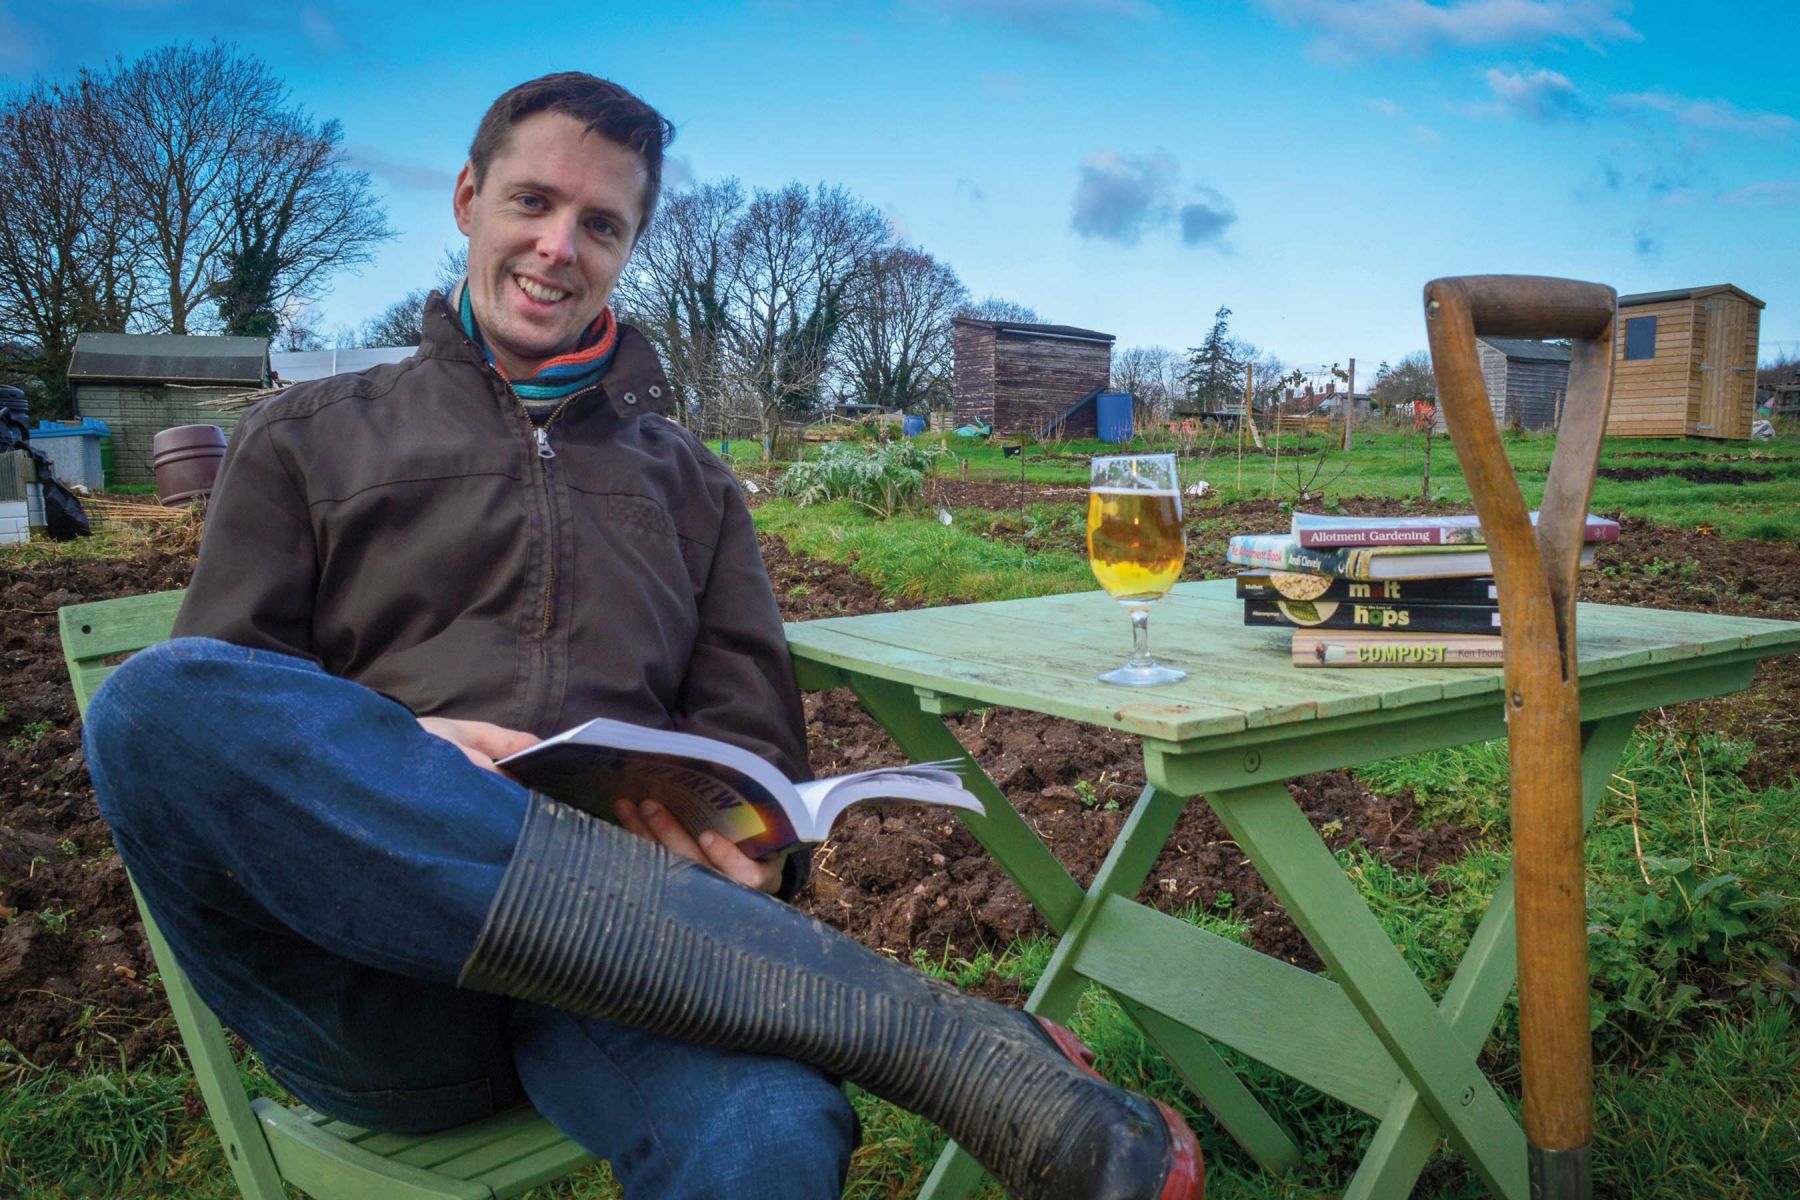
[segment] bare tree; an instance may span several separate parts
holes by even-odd
[[[760,421],[761,402],[750,390],[734,388],[728,363],[731,326],[726,309],[741,262],[739,228],[747,203],[735,179],[683,189],[663,198],[656,221],[638,244],[614,296],[619,312],[653,342],[666,365],[682,419],[708,434],[733,432],[734,415]]]
[[[1386,409],[1423,399],[1428,399],[1436,395],[1436,385],[1428,353],[1422,349],[1406,355],[1398,365],[1378,370],[1372,392],[1373,401],[1381,408]]]
[[[437,268],[434,283],[434,289],[447,295],[467,275],[468,246],[464,245],[446,248]]]
[[[368,263],[377,244],[393,236],[366,173],[349,169],[344,162],[341,127],[335,120],[316,125],[301,112],[271,113],[257,132],[251,150],[234,164],[231,184],[229,246],[221,256],[223,273],[210,290],[227,334],[272,336],[287,301],[315,299],[334,272]]]
[[[423,318],[426,302],[432,293],[431,289],[422,288],[413,290],[361,325],[358,330],[357,343],[363,347],[402,347],[419,345],[423,337]]]
[[[0,359],[34,382],[38,400],[48,415],[67,412],[67,369],[77,335],[86,330],[124,331],[135,304],[141,258],[131,225],[110,202],[114,184],[108,162],[97,153],[88,131],[96,106],[86,82],[69,87],[39,83],[7,100],[0,110],[0,342]]]
[[[366,175],[346,168],[335,121],[317,124],[290,103],[286,87],[260,60],[216,41],[203,47],[187,43],[164,46],[87,78],[99,98],[90,134],[118,177],[115,201],[138,228],[155,281],[144,288],[138,319],[154,329],[178,334],[218,324],[242,332],[273,333],[287,300],[315,296],[333,270],[366,262],[374,244],[392,235]]]
[[[154,295],[146,295],[153,325],[167,332],[186,334],[220,274],[220,258],[230,244],[234,172],[256,142],[261,126],[286,100],[285,89],[260,61],[215,42],[203,48],[187,43],[156,48],[129,64],[119,59],[109,72],[92,77],[94,87],[104,92],[104,114],[93,132],[121,176],[120,204],[142,225],[151,261],[159,276]]]
[[[1251,372],[1251,379],[1253,406],[1265,409],[1272,406],[1283,398],[1286,388],[1294,383],[1295,375],[1277,355],[1260,349],[1251,344],[1241,342],[1237,344],[1239,357]]]
[[[1166,419],[1172,411],[1174,402],[1181,394],[1182,363],[1179,355],[1171,349],[1160,346],[1134,346],[1113,354],[1111,385],[1115,390],[1130,392],[1134,396],[1136,408],[1141,415],[1155,419]]]
[[[738,268],[730,283],[728,307],[735,373],[761,397],[763,436],[776,442],[782,416],[808,416],[816,409],[833,339],[847,314],[865,299],[858,269],[892,236],[883,214],[840,187],[807,189],[796,182],[778,191],[757,191],[736,226]]]
[[[951,319],[969,299],[954,270],[918,248],[895,246],[876,251],[862,267],[863,298],[846,320],[842,331],[845,374],[864,401],[891,407],[945,408],[950,401],[953,346]]]
[[[448,297],[467,272],[467,247],[446,248],[436,268],[432,286],[413,289],[377,314],[349,331],[340,348],[389,347],[417,346],[423,341],[425,309],[431,296],[440,293]],[[288,327],[284,318],[283,329]]]
[[[1039,324],[1046,323],[1046,319],[1035,310],[1024,304],[991,295],[978,302],[966,306],[956,315],[976,320]]]

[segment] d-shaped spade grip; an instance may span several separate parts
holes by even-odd
[[[1501,612],[1511,775],[1524,1109],[1533,1197],[1588,1196],[1592,1105],[1575,604],[1585,522],[1610,399],[1617,293],[1603,284],[1527,276],[1469,276],[1434,280],[1424,288],[1427,328],[1439,398],[1493,562]],[[1477,335],[1572,339],[1572,361],[1562,419],[1535,531],[1501,441],[1482,376],[1475,341]]]

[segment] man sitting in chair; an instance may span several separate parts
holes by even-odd
[[[838,1197],[856,1133],[842,1078],[936,1120],[1019,1197],[1197,1200],[1203,1187],[1195,1137],[1175,1112],[1101,1082],[1066,1031],[919,976],[777,902],[804,880],[805,857],[755,862],[725,839],[692,839],[658,808],[621,803],[616,826],[545,799],[493,768],[494,760],[596,715],[706,734],[750,749],[798,779],[807,770],[803,719],[776,606],[736,481],[693,435],[663,415],[673,397],[652,348],[607,306],[616,281],[655,211],[669,124],[629,91],[588,75],[564,72],[512,88],[484,115],[454,190],[455,219],[469,240],[467,278],[427,305],[420,351],[408,361],[294,387],[254,408],[237,428],[213,495],[199,564],[171,640],[134,656],[100,689],[88,713],[86,748],[100,804],[143,897],[199,992],[296,1096],[328,1116],[387,1131],[446,1129],[528,1100],[577,1143],[609,1160],[628,1197]]]

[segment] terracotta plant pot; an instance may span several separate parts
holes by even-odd
[[[196,424],[171,428],[155,434],[153,440],[153,467],[159,501],[166,506],[178,506],[209,495],[227,445],[226,435],[220,427],[208,424]]]

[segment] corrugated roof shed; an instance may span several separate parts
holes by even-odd
[[[261,386],[267,380],[268,342],[264,338],[185,335],[89,333],[79,335],[69,370],[70,381],[113,380]]]
[[[1478,339],[1508,358],[1533,361],[1572,362],[1572,350],[1567,346],[1537,340],[1484,337]]]
[[[375,366],[402,361],[413,356],[417,346],[331,350],[274,352],[270,353],[271,366],[283,382],[292,383],[365,370]]]

